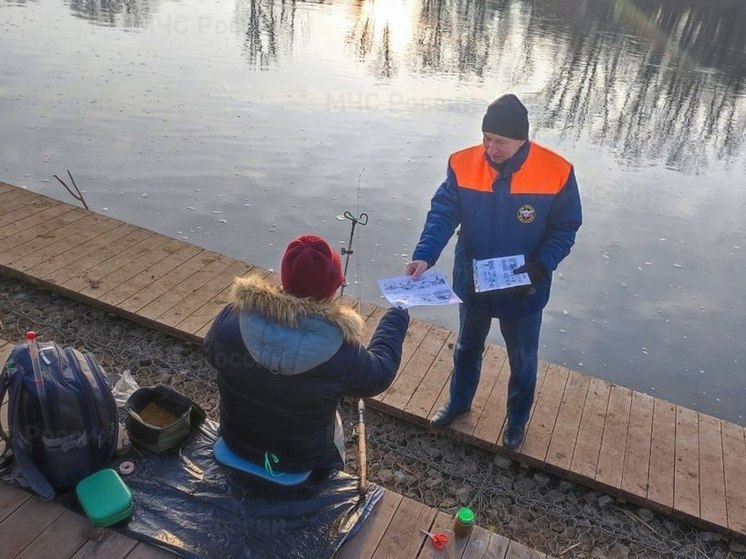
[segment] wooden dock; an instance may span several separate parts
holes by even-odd
[[[509,372],[505,349],[491,344],[485,354],[482,379],[470,414],[460,417],[446,433],[492,451],[507,454],[519,461],[619,497],[746,541],[746,453],[746,435],[744,427],[554,364],[541,363],[536,398],[525,441],[515,454],[507,451],[499,444],[505,421],[505,396]],[[231,281],[236,276],[258,273],[276,280],[267,270],[104,216],[0,182],[0,271],[192,342],[200,343],[212,320],[225,303]],[[391,388],[368,403],[383,411],[422,425],[447,398],[455,332],[414,319],[407,335],[401,369]],[[370,335],[385,309],[364,303],[360,309]]]
[[[168,559],[176,555],[157,547],[140,542],[110,529],[105,530],[93,539],[93,527],[85,517],[55,502],[45,502],[30,493],[0,482],[0,559],[154,559]],[[447,514],[386,489],[384,494],[358,534],[340,548],[333,559],[435,559],[443,557],[444,551],[436,550],[425,538],[420,529],[445,533],[449,536],[447,555],[450,559],[548,559],[547,555],[476,525],[467,538],[454,538],[452,532],[453,518]],[[13,346],[0,338],[0,364],[4,363]],[[3,401],[0,411],[3,426],[7,426],[7,401]],[[0,453],[5,443],[0,439]]]
[[[54,502],[45,502],[27,492],[0,482],[0,559],[165,559],[177,556],[172,553],[125,536],[111,529],[104,530],[94,538],[93,527],[85,517]],[[444,556],[444,551],[435,550],[419,530],[441,531],[452,528],[452,518],[436,510],[387,490],[361,531],[335,554],[334,559],[435,559]],[[469,537],[449,540],[448,558],[460,559],[546,559],[547,555],[476,526]]]

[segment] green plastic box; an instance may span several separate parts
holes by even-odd
[[[90,475],[79,482],[76,487],[76,493],[78,501],[89,519],[95,526],[107,527],[129,518],[133,509],[133,502],[131,493],[129,489],[115,470],[107,468]]]

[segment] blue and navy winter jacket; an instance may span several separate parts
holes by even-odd
[[[413,260],[423,260],[433,266],[458,225],[460,229],[455,252],[453,276],[454,290],[465,303],[488,309],[493,317],[504,318],[523,316],[541,310],[548,302],[553,271],[562,259],[569,254],[582,220],[580,199],[572,165],[560,156],[533,142],[526,142],[514,156],[496,169],[487,160],[483,146],[477,145],[455,153],[450,157],[446,178],[433,197],[421,237],[413,255]],[[474,293],[473,260],[523,254],[526,260],[540,263],[548,272],[547,276],[535,286],[533,291],[518,289]]]
[[[213,323],[203,343],[208,360],[216,368],[220,400],[220,433],[232,451],[261,465],[269,453],[280,459],[273,465],[276,470],[290,472],[332,468],[341,469],[343,465],[334,443],[336,413],[341,396],[368,397],[381,393],[392,383],[400,363],[403,341],[409,322],[408,311],[390,308],[381,319],[367,348],[362,344],[363,320],[354,310],[337,302],[320,302],[310,299],[301,299],[285,293],[278,287],[256,276],[235,279],[230,301]]]

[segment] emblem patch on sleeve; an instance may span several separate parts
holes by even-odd
[[[517,217],[520,222],[526,224],[533,222],[536,216],[536,212],[533,206],[526,204],[521,206],[518,210]]]

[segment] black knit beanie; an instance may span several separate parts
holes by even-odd
[[[523,140],[528,139],[529,127],[527,109],[514,94],[505,94],[494,101],[489,105],[482,123],[482,131],[497,134],[509,138]]]

